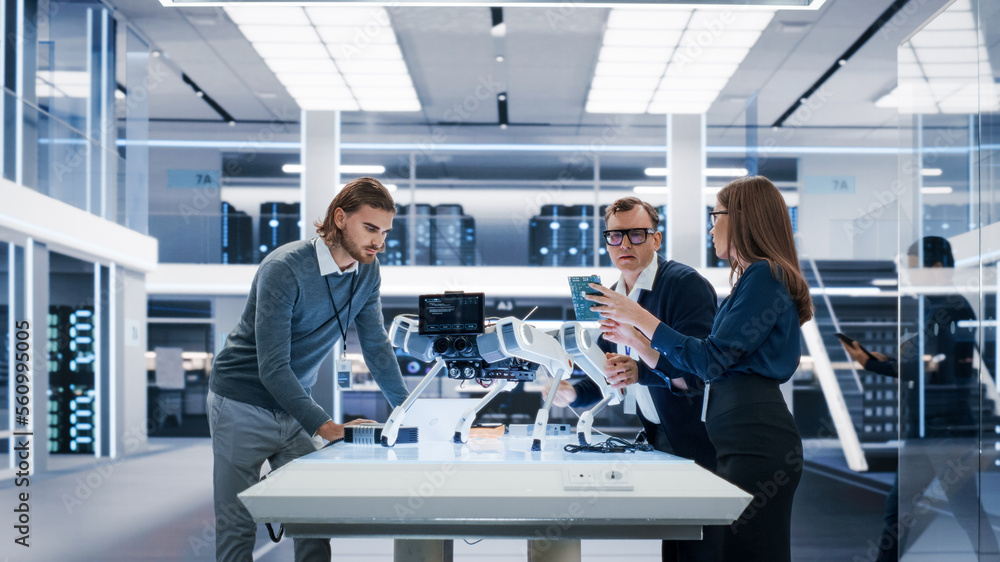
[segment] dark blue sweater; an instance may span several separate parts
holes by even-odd
[[[693,375],[679,370],[661,355],[655,369],[648,368],[643,361],[637,361],[639,372],[639,383],[647,387],[666,435],[675,454],[694,460],[706,468],[715,469],[716,453],[708,438],[704,425],[700,420],[701,392],[674,393],[668,388],[667,378],[684,378],[693,381],[688,387],[697,388]],[[682,333],[695,337],[707,337],[710,332],[716,309],[717,296],[711,285],[691,267],[658,257],[657,271],[651,290],[640,292],[638,304]],[[600,389],[587,377],[573,383],[579,396],[573,407],[593,404],[601,398]],[[616,352],[616,345],[600,337],[597,344],[606,352]],[[646,434],[652,439],[657,427],[640,415]]]
[[[801,358],[800,327],[797,309],[784,285],[772,275],[769,264],[765,261],[758,261],[749,266],[734,286],[731,294],[721,305],[710,334],[707,338],[685,335],[662,321],[657,328],[651,341],[653,347],[678,367],[706,380],[737,375],[752,374],[786,382],[795,371]]]

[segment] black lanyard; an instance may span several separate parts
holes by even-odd
[[[346,327],[339,317],[346,306],[348,313],[348,327],[351,315],[353,298],[356,291],[358,279],[360,275],[360,271],[356,271],[351,274],[354,276],[351,283],[351,289],[347,304],[342,305],[338,310],[336,305],[330,280],[330,276],[327,276],[327,281],[328,289],[334,311],[334,315],[338,323],[339,328],[342,335],[342,353],[346,354],[346,347],[347,331]]]

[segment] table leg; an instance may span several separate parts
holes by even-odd
[[[580,540],[528,540],[528,562],[579,562],[581,559],[581,544]]]
[[[453,562],[453,554],[454,546],[451,540],[394,539],[394,562]]]

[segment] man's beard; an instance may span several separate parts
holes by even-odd
[[[382,251],[383,246],[375,247],[373,246],[363,247],[347,234],[347,232],[342,230],[340,238],[340,244],[351,257],[362,264],[371,264],[375,259],[375,255],[371,255],[366,252],[367,249]]]

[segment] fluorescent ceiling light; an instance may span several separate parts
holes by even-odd
[[[240,25],[239,29],[247,39],[253,43],[319,43],[319,37],[311,25]]]
[[[227,8],[227,12],[302,109],[311,110],[419,111],[421,106],[394,33],[388,12],[382,7],[330,6],[280,7],[258,6]],[[349,76],[350,88],[344,76]]]
[[[586,112],[591,113],[615,113],[634,114],[645,113],[648,104],[644,102],[601,101],[588,101],[585,108]]]
[[[685,29],[690,18],[690,11],[642,10],[630,10],[614,9],[609,13],[607,29],[638,29],[661,30],[681,30]]]
[[[736,7],[707,9],[699,7],[673,6],[657,9],[644,7],[614,7],[609,13],[607,26],[588,98],[587,112],[608,111],[613,105],[595,102],[604,96],[595,90],[634,89],[635,85],[621,82],[659,76],[658,90],[643,112],[651,114],[664,113],[706,113],[773,18],[774,7],[750,11]],[[637,113],[634,106],[628,104],[622,112]],[[680,89],[698,93],[681,94]],[[670,60],[664,65],[664,57]]]
[[[873,279],[871,284],[875,286],[880,286],[889,287],[898,286],[898,280],[891,278],[882,278],[880,279]]]
[[[239,6],[225,6],[225,11],[232,21],[238,25],[309,25],[310,23],[304,12],[300,9],[291,9],[287,7],[277,7],[255,6],[251,7]]]
[[[391,27],[389,16],[385,9],[381,7],[355,7],[311,6],[304,9],[314,25],[318,26],[340,26],[353,27],[363,31],[367,25],[374,28],[381,27]]]
[[[608,29],[604,36],[604,45],[611,47],[647,47],[673,48],[679,43],[681,36],[681,31],[661,30],[612,29]]]
[[[327,97],[335,99],[353,99],[351,90],[345,86],[338,87],[312,86],[292,86],[286,88],[291,96],[295,98],[320,98]]]
[[[745,168],[706,168],[705,173],[706,176],[717,177],[742,177],[748,175],[748,170]]]
[[[687,27],[693,29],[718,30],[716,29],[761,31],[767,27],[774,16],[774,12],[768,11],[750,11],[727,8],[719,11],[698,9],[693,15]]]
[[[687,64],[672,62],[667,68],[665,76],[668,81],[672,77],[691,77],[724,78],[728,79],[738,68],[739,64]]]
[[[347,74],[404,74],[408,75],[408,70],[403,60],[369,60],[347,59],[338,59],[337,63],[342,73]]]
[[[417,100],[416,91],[409,87],[395,88],[394,89],[378,87],[358,87],[353,89],[354,94],[359,100],[368,99],[373,100],[396,99]]]
[[[380,165],[339,165],[339,173],[351,174],[372,175],[379,175],[385,173],[385,167]],[[303,164],[285,164],[281,167],[283,172],[291,174],[301,174],[304,168]]]
[[[700,77],[666,76],[659,84],[659,88],[663,89],[680,90],[704,90],[721,91],[728,82],[729,79],[725,77],[714,78],[706,77]]]
[[[921,193],[925,195],[938,195],[951,194],[953,191],[953,187],[942,186],[940,187],[921,187]]]
[[[396,43],[395,35],[391,27],[377,27],[373,29],[366,29],[362,32],[357,26],[321,26],[316,28],[321,40],[329,44],[354,44],[356,41],[363,40],[365,44],[373,44]]]
[[[409,88],[413,87],[409,76],[404,74],[387,74],[383,75],[375,74],[345,74],[344,78],[352,88],[368,87]]]
[[[285,87],[298,86],[316,86],[343,87],[345,84],[344,78],[338,73],[275,73],[278,79]]]
[[[722,33],[716,34],[712,31],[704,29],[689,29],[681,39],[680,45],[682,50],[688,47],[740,48],[751,48],[761,36],[761,31],[752,31],[726,30]]]
[[[648,103],[652,97],[653,93],[653,88],[647,89],[606,89],[591,89],[587,100],[606,102],[620,101],[627,102],[643,102]]]
[[[653,102],[694,102],[710,100],[714,100],[718,92],[707,90],[709,91],[676,90],[660,88],[653,97]]]
[[[600,50],[599,57],[599,61],[616,62],[627,62],[654,63],[665,64],[669,59],[671,55],[671,49],[664,48],[634,47],[605,47]]]
[[[284,74],[298,74],[305,73],[328,74],[339,73],[337,68],[332,59],[328,58],[324,60],[306,60],[291,58],[272,58],[264,60],[275,75]]]
[[[591,89],[640,89],[653,91],[660,82],[660,76],[624,76],[620,77],[610,76],[595,76],[591,85]]]
[[[329,55],[324,45],[318,42],[312,43],[296,44],[284,43],[270,43],[256,42],[251,44],[264,60],[273,59],[289,59],[293,58],[302,59],[328,59]]]
[[[660,63],[611,62],[607,61],[599,61],[595,69],[595,76],[626,76],[653,77],[657,78],[663,75],[664,64]]]
[[[677,101],[657,102],[650,103],[647,109],[647,113],[652,114],[702,114],[707,113],[714,99],[702,102],[681,102]]]
[[[699,51],[696,57],[691,58],[692,62],[696,60],[698,63],[713,64],[740,64],[744,59],[751,49],[747,48],[709,48]],[[683,50],[680,55],[684,54]]]
[[[333,44],[329,45],[329,49],[336,61],[347,60],[403,60],[401,52],[396,43],[377,44],[371,44],[360,46],[348,43],[349,44]]]
[[[353,98],[347,99],[337,99],[322,97],[324,98],[296,98],[296,102],[302,110],[329,110],[356,111],[360,109],[359,105]]]
[[[749,171],[745,168],[704,168],[704,175],[708,177],[739,177],[746,176]],[[655,167],[645,168],[645,175],[652,177],[659,177],[668,176],[670,173],[668,168]]]
[[[925,168],[921,170],[921,176],[940,176],[943,174],[943,170],[939,168]]]

